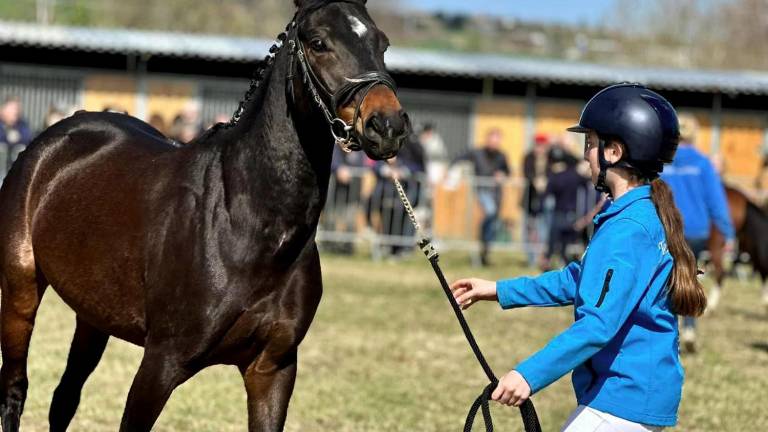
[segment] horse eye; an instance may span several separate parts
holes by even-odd
[[[327,47],[325,43],[320,39],[316,38],[310,41],[310,48],[314,51],[318,52],[327,51]]]

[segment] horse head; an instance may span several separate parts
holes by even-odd
[[[378,28],[367,12],[364,0],[295,0],[298,11],[288,36],[296,61],[295,69],[290,78],[296,82],[303,81],[306,87],[305,96],[313,99],[325,116],[336,142],[346,151],[363,149],[370,158],[377,160],[387,159],[396,155],[410,133],[410,122],[397,97],[395,83],[385,70],[384,53],[390,44],[386,35]],[[293,81],[288,85],[293,96]]]

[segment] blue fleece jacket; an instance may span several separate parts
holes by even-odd
[[[709,238],[711,224],[714,223],[718,230],[729,240],[734,238],[734,229],[731,222],[728,206],[723,186],[719,177],[708,158],[690,145],[681,144],[676,153],[673,163],[665,166],[661,178],[668,183],[673,193],[675,203],[680,211],[683,221],[685,238],[694,240]]]
[[[683,382],[683,372],[678,353],[677,316],[671,311],[666,287],[674,262],[667,248],[665,233],[650,196],[650,185],[629,190],[595,218],[596,231],[581,262],[573,262],[561,270],[545,273],[535,278],[526,277],[497,281],[497,292],[500,305],[505,309],[526,306],[557,306],[574,305],[575,322],[541,350],[514,368],[522,374],[534,392],[541,390],[571,370],[574,389],[579,403],[631,421],[658,426],[671,426],[676,423]]]

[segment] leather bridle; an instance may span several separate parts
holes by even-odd
[[[350,78],[345,78],[346,83],[334,92],[319,78],[308,61],[303,45],[299,39],[295,19],[289,26],[291,37],[288,41],[289,53],[291,60],[287,77],[287,93],[293,98],[293,84],[298,62],[298,70],[302,81],[306,86],[313,100],[325,117],[335,142],[346,152],[362,150],[362,135],[356,130],[355,125],[360,117],[361,106],[366,97],[373,87],[383,84],[396,93],[396,84],[390,75],[384,71],[369,71]],[[351,124],[349,124],[338,116],[339,109],[345,105],[357,95],[360,95],[357,102]],[[325,102],[330,100],[330,106]]]

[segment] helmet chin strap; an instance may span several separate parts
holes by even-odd
[[[606,141],[602,138],[598,138],[598,158],[600,170],[595,188],[598,192],[606,193],[609,197],[613,198],[611,191],[606,182],[607,170],[611,168],[625,168],[631,170],[637,169],[631,164],[625,160],[621,160],[611,163],[606,160],[604,156],[604,152],[606,145]],[[656,176],[648,179],[652,181]]]
[[[604,155],[605,145],[606,143],[604,139],[598,137],[598,158],[600,170],[595,187],[598,192],[605,193],[611,196],[611,192],[610,189],[606,183],[607,170],[615,166],[615,163],[610,163],[605,159]]]

